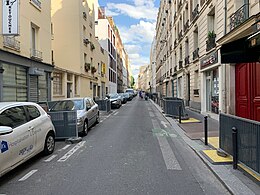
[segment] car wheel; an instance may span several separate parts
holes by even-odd
[[[54,134],[53,132],[49,132],[46,137],[45,141],[44,150],[44,154],[47,155],[52,154],[54,150],[55,146],[55,139]]]
[[[83,134],[85,137],[88,133],[88,124],[87,119],[84,123],[83,130]]]
[[[97,125],[100,121],[99,111],[96,118],[96,123]]]

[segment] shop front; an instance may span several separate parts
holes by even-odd
[[[217,51],[214,51],[203,58],[201,59],[200,64],[200,69],[203,74],[203,81],[202,87],[203,85],[204,90],[201,90],[201,94],[204,100],[203,103],[202,108],[202,112],[210,113],[219,114],[219,102],[220,96],[219,98],[220,79],[220,75],[219,77],[220,71],[220,65],[218,62],[218,55]]]
[[[36,61],[7,52],[3,51],[0,51],[1,58],[0,65],[0,101],[29,101],[33,102],[46,101],[51,100],[51,73],[54,67],[51,65]]]

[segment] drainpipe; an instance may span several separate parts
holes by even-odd
[[[226,33],[227,29],[227,0],[225,0],[224,3],[224,35],[226,35],[227,31]]]

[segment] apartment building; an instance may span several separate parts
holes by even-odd
[[[115,33],[116,27],[113,21],[113,17],[107,17],[105,14],[105,9],[97,6],[96,5],[95,9],[98,14],[97,15],[95,24],[96,24],[95,32],[99,42],[103,48],[107,51],[108,55],[107,76],[109,80],[108,87],[108,93],[117,93],[117,63],[116,42],[116,37]]]
[[[3,23],[0,28],[2,33],[0,37],[0,101],[30,101],[34,102],[43,101],[51,100],[51,73],[53,69],[51,58],[51,5],[50,1],[43,1],[39,0],[35,1],[12,1],[14,2],[8,1],[1,1],[0,4],[2,8],[0,16]]]
[[[72,1],[60,0],[52,1],[52,31],[53,35],[52,46],[52,60],[55,67],[53,74],[53,100],[58,99],[74,97],[82,97],[87,96],[95,98],[104,98],[108,90],[108,83],[106,73],[107,72],[108,56],[107,52],[101,47],[95,36],[95,17],[94,2],[90,0],[78,0]]]
[[[187,106],[200,111],[205,114],[209,114],[213,117],[218,118],[219,111],[231,113],[249,113],[244,104],[240,85],[245,87],[246,83],[239,83],[241,80],[238,75],[241,74],[242,80],[249,83],[252,86],[256,86],[253,78],[251,82],[244,78],[248,75],[250,71],[257,72],[257,62],[259,58],[259,43],[258,39],[259,25],[259,1],[237,0],[230,1],[210,0],[194,0],[190,1],[178,0],[172,1],[161,1],[157,20],[156,33],[156,72],[157,90],[163,96],[174,96],[184,99]],[[250,38],[253,43],[244,50],[245,40]],[[254,68],[247,63],[247,65],[235,66],[236,63],[244,63],[244,62],[254,63]],[[257,99],[255,95],[248,94],[248,100],[253,97]],[[248,70],[241,73],[240,68]],[[244,42],[237,43],[242,37]],[[251,108],[259,104],[256,102]],[[239,107],[244,110],[239,112]],[[243,48],[236,52],[237,48]],[[240,56],[244,56],[243,60]]]
[[[117,91],[118,93],[122,93],[124,92],[123,85],[123,54],[124,48],[120,35],[119,31],[115,25],[116,46],[117,58]]]
[[[156,53],[156,40],[154,36],[154,38],[151,46],[150,55],[150,80],[149,80],[151,88],[151,92],[154,93],[156,92],[156,57],[155,59]]]
[[[125,92],[128,87],[128,71],[129,73],[128,69],[129,65],[128,64],[128,55],[125,49],[123,47],[122,55],[123,65],[122,69],[123,75],[123,92]]]
[[[141,66],[139,70],[138,79],[138,89],[149,92],[150,90],[150,84],[149,86],[150,78],[150,74],[149,67],[151,66],[147,65],[143,65],[145,66]]]

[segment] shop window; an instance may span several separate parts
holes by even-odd
[[[5,64],[3,64],[4,71],[3,78],[3,101],[26,101],[28,100],[27,93],[27,71],[25,68],[11,65]]]
[[[62,90],[62,80],[63,76],[62,78],[62,73],[54,72],[53,75],[53,94],[56,95],[62,95],[63,91]]]

